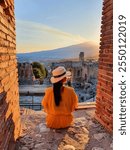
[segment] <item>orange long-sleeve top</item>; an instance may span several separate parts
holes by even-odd
[[[47,114],[46,121],[48,127],[53,128],[64,128],[68,126],[72,123],[73,119],[72,113],[75,109],[77,106],[78,102],[78,98],[73,88],[65,86],[63,86],[61,92],[61,98],[60,105],[58,106],[55,105],[54,95],[53,91],[53,87],[50,87],[45,90],[45,95],[42,101],[42,104],[44,108],[44,110]]]

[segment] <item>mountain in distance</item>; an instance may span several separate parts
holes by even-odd
[[[70,59],[74,60],[79,58],[79,54],[80,52],[84,52],[85,59],[97,59],[98,57],[99,49],[98,45],[94,44],[96,43],[88,42],[84,42],[86,43],[83,43],[75,45],[65,47],[52,50],[50,50],[44,51],[46,50],[36,52],[24,53],[18,53],[17,56],[19,62],[23,62],[28,61],[26,62],[39,61],[43,61],[41,62],[48,61],[65,60],[72,60]]]

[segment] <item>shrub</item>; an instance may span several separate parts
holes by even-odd
[[[43,65],[38,62],[33,62],[32,64],[33,70],[33,74],[34,72],[35,78],[37,78],[44,79],[47,75],[47,70]]]

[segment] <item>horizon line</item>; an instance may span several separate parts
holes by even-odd
[[[64,48],[72,46],[79,45],[85,43],[92,43],[98,45],[98,42],[94,41],[88,41],[84,42],[80,42],[79,44],[74,44],[62,47],[58,47],[53,49],[43,50],[39,50],[28,52],[18,52],[17,48],[16,50],[16,54],[25,54],[32,53],[46,51],[44,52],[49,51],[51,51],[56,50],[62,48]]]

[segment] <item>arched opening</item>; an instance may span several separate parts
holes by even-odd
[[[84,96],[84,102],[88,102],[93,101],[91,89],[96,90],[96,86],[97,74],[96,70],[98,69],[98,62],[99,48],[100,32],[101,14],[102,4],[102,0],[98,2],[88,2],[84,0],[82,2],[71,0],[73,1],[67,1],[59,2],[55,0],[55,2],[51,2],[51,7],[49,1],[45,3],[46,2],[41,1],[37,2],[31,2],[24,0],[20,0],[15,2],[16,21],[17,45],[17,57],[19,62],[24,63],[31,63],[36,61],[42,64],[46,68],[48,75],[46,79],[42,78],[43,84],[38,87],[44,90],[45,87],[51,86],[50,83],[51,71],[59,65],[64,66],[68,71],[71,67],[72,81],[72,86],[76,89],[79,99],[83,99]],[[42,79],[35,78],[31,83],[33,85],[20,86],[20,90],[22,91],[26,89],[25,93],[30,89],[35,90],[35,86],[39,86],[38,85]],[[41,75],[38,68],[33,68],[33,73]],[[85,90],[87,89],[88,80],[91,85],[90,90]],[[28,67],[26,71],[32,73],[32,72]],[[20,83],[24,82],[24,77]],[[85,94],[88,94],[86,99]],[[63,9],[56,9],[60,7]],[[24,11],[20,11],[24,8]],[[34,10],[38,10],[34,13]],[[85,75],[85,74],[87,74],[87,79]],[[95,82],[93,79],[95,76]],[[49,49],[50,45],[52,47]],[[25,6],[25,2],[26,4],[26,9]],[[54,45],[55,42],[56,48]],[[77,16],[79,16],[77,20]],[[20,67],[19,69],[20,73]],[[96,91],[93,92],[96,93]],[[25,83],[26,84],[26,79]]]

